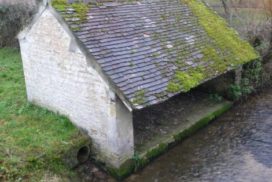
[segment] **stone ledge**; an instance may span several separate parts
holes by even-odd
[[[191,135],[201,128],[205,126],[218,117],[227,111],[232,107],[232,102],[227,101],[223,101],[223,102],[216,104],[212,107],[208,108],[206,113],[204,113],[201,115],[196,115],[188,118],[190,125],[185,128],[179,128],[167,137],[161,138],[160,142],[159,142],[154,146],[147,149],[139,154],[135,153],[134,157],[132,159],[128,159],[125,163],[122,164],[120,168],[117,169],[106,165],[98,161],[96,161],[98,165],[108,172],[117,179],[119,180],[123,179],[128,176],[132,173],[146,166],[150,162],[157,157],[167,151],[167,150]]]

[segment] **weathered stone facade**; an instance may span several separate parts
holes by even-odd
[[[101,77],[100,73],[93,68],[90,61],[87,57],[75,42],[71,33],[58,20],[50,9],[46,9],[32,26],[30,30],[23,32],[19,37],[25,77],[28,99],[31,102],[49,109],[69,117],[73,123],[86,132],[91,138],[93,142],[93,147],[97,154],[99,159],[108,163],[117,168],[125,160],[132,157],[134,150],[132,114],[110,88],[108,82]]]
[[[41,8],[32,25],[19,35],[28,97],[31,102],[67,116],[80,128],[88,134],[93,142],[93,151],[96,155],[96,159],[106,163],[106,167],[109,172],[118,177],[124,177],[149,162],[171,146],[186,137],[230,108],[231,103],[223,101],[218,105],[205,96],[203,100],[209,100],[210,106],[203,101],[205,112],[197,107],[193,110],[187,110],[179,121],[182,127],[177,127],[176,123],[163,139],[155,137],[139,143],[140,151],[135,148],[137,141],[137,131],[133,125],[133,111],[144,109],[167,100],[182,92],[187,92],[206,81],[219,76],[257,57],[252,47],[247,42],[241,41],[234,31],[226,27],[225,23],[208,9],[200,13],[196,10],[197,6],[204,10],[205,6],[194,0],[190,6],[179,1],[163,1],[152,2],[126,4],[118,3],[114,5],[110,2],[107,6],[78,4],[74,6],[65,2],[52,6],[46,3]],[[205,25],[207,24],[205,17],[211,18],[222,27],[219,32],[213,31]],[[164,16],[161,7],[166,7],[165,12],[173,12],[169,21],[161,21],[154,18]],[[222,44],[226,39],[221,35],[226,35],[227,40],[233,40],[227,47]],[[166,127],[172,118],[170,114],[164,117]],[[177,104],[160,111],[166,113],[165,109],[174,112]],[[134,116],[134,126],[146,122],[146,118],[137,122]],[[232,77],[221,80],[224,85],[236,77]],[[197,106],[201,105],[194,98],[189,101]],[[169,40],[174,41],[173,37],[179,41],[170,45]],[[214,85],[221,88],[221,84],[216,80]],[[182,17],[187,17],[185,24],[181,21]],[[149,123],[156,123],[157,120],[152,118]],[[248,56],[242,55],[239,49],[243,52],[247,52]],[[227,49],[228,56],[221,53]],[[166,133],[157,127],[157,132]],[[155,8],[153,12],[149,11],[151,7]],[[172,22],[176,22],[177,26],[172,26]],[[176,17],[176,13],[180,15],[181,19]],[[228,57],[230,53],[235,59]],[[189,31],[198,34],[188,34]],[[162,34],[155,34],[158,32],[165,32]],[[162,40],[155,40],[161,36]],[[220,47],[217,51],[217,43]],[[187,99],[181,99],[182,103]],[[151,23],[153,17],[155,21]],[[174,61],[177,57],[179,61]],[[147,143],[147,147],[143,146]]]

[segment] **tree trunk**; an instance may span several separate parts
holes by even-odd
[[[226,0],[221,0],[225,13],[226,17],[229,18],[230,13],[229,12],[229,8],[227,4]]]

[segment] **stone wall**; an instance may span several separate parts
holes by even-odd
[[[128,110],[110,89],[108,84],[92,66],[90,62],[84,55],[73,40],[70,34],[52,14],[51,10],[47,9],[29,31],[21,35],[20,40],[20,44],[28,97],[29,101],[67,116],[80,128],[89,134],[93,141],[95,151],[100,159],[111,164],[112,166],[117,167],[126,159],[133,156],[133,133],[132,118],[131,114]]]

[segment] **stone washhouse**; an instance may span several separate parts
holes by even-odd
[[[28,100],[35,104],[69,117],[72,122],[83,131],[88,134],[92,141],[92,150],[97,160],[103,162],[109,171],[121,176],[127,174],[127,170],[133,170],[133,165],[143,165],[147,160],[162,152],[171,143],[184,136],[182,134],[158,140],[149,138],[148,132],[142,132],[148,135],[141,140],[148,139],[143,145],[148,147],[137,151],[138,131],[137,126],[146,123],[144,114],[154,107],[165,107],[154,115],[159,115],[178,107],[184,103],[185,107],[189,105],[190,90],[208,81],[238,69],[242,65],[258,58],[258,56],[252,47],[245,41],[239,38],[238,34],[221,18],[205,4],[197,0],[163,0],[121,1],[77,2],[62,0],[44,1],[32,22],[18,35],[23,63]],[[200,121],[207,121],[212,119],[220,113],[208,116],[203,113],[194,113],[186,108],[180,118],[191,117],[183,122],[183,129],[176,131],[176,134],[194,125]],[[226,105],[226,103],[209,108],[205,103],[201,103],[204,109],[212,108],[205,113],[215,113]],[[164,119],[169,122],[175,121],[171,117]],[[173,100],[174,104],[168,104],[169,100]],[[170,130],[178,129],[179,124]],[[198,95],[193,99],[198,102]],[[200,107],[197,112],[203,111]],[[136,119],[142,117],[141,121]],[[144,126],[143,130],[148,127]]]

